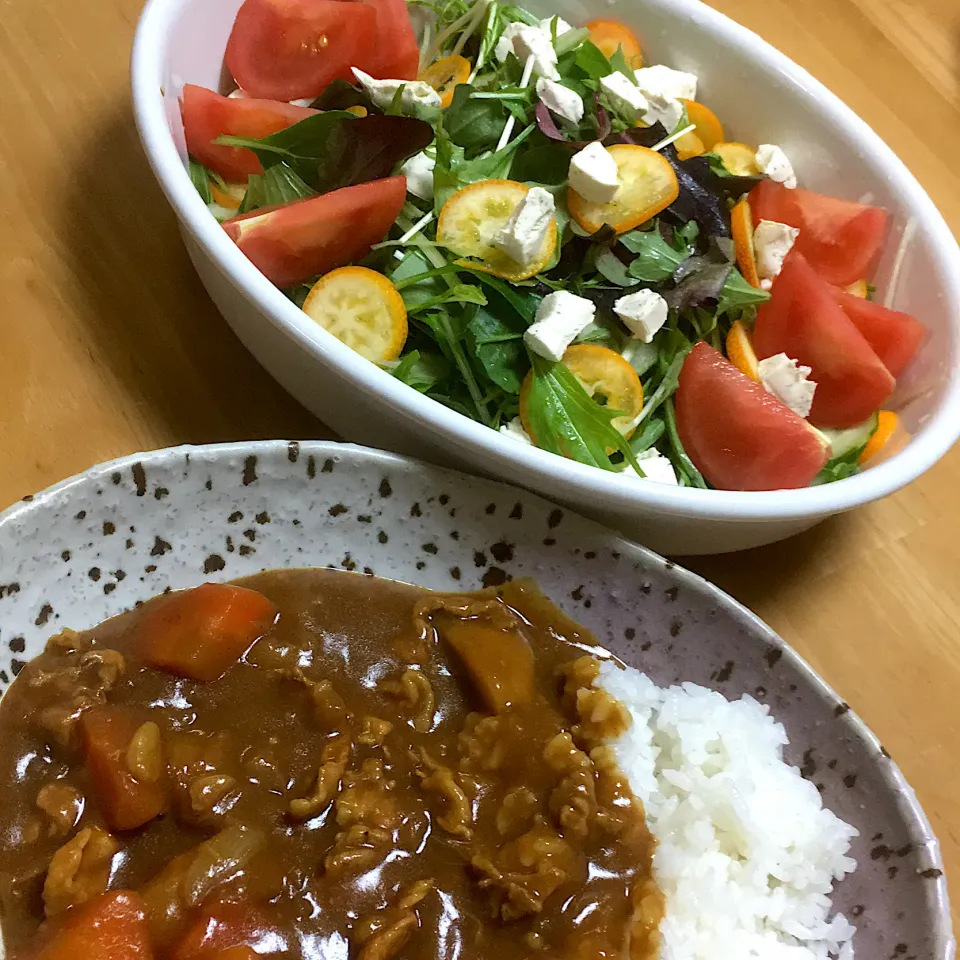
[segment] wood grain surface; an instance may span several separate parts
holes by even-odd
[[[0,470],[0,507],[104,459],[170,444],[248,438],[331,436],[328,431],[277,387],[242,348],[213,308],[189,265],[171,215],[139,149],[129,103],[126,65],[141,0],[4,0],[0,20]],[[960,896],[960,448],[907,491],[780,545],[722,559],[699,559],[690,564],[766,618],[811,662],[874,729],[916,788],[942,841],[957,903]],[[712,4],[761,34],[835,90],[898,151],[960,234],[960,4],[955,0],[715,0]]]

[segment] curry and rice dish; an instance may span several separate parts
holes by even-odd
[[[854,929],[830,905],[833,884],[857,865],[846,855],[856,831],[824,808],[816,788],[782,760],[783,728],[749,696],[735,702],[693,684],[664,688],[613,658],[529,583],[514,582],[477,594],[443,594],[349,573],[308,570],[264,573],[235,585],[209,585],[160,597],[82,634],[65,629],[23,670],[0,704],[0,913],[7,960],[253,960],[263,955],[301,960],[567,960],[738,960],[775,955],[779,960],[849,960]]]
[[[528,586],[508,584],[499,595],[444,596],[389,582],[320,571],[285,571],[162,597],[83,634],[64,631],[22,673],[2,703],[0,748],[3,928],[9,957],[204,957],[243,960],[267,953],[292,958],[391,958],[654,957],[663,900],[651,877],[652,836],[605,739],[622,733],[630,721],[622,705],[593,685],[599,666],[592,640]]]

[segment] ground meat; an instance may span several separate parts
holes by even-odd
[[[68,908],[87,901],[105,892],[109,882],[113,858],[120,846],[114,838],[99,827],[93,826],[82,830],[55,853],[49,866],[43,890],[43,897],[46,915],[51,916]]]

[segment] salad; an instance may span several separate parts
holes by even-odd
[[[579,27],[496,0],[296,0],[245,0],[236,17],[225,57],[236,87],[228,96],[190,84],[183,88],[182,113],[192,181],[240,251],[319,325],[408,386],[513,439],[596,467],[652,482],[733,490],[795,488],[843,479],[901,447],[907,438],[896,414],[884,406],[927,333],[917,319],[876,302],[868,279],[884,244],[887,214],[880,208],[801,189],[788,155],[776,144],[752,146],[732,140],[693,73],[646,61],[638,38],[620,23],[601,19]]]

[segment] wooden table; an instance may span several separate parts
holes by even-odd
[[[126,61],[141,0],[5,0],[0,25],[0,296],[0,506],[112,456],[173,444],[247,438],[330,437],[329,431],[282,392],[241,347],[206,297],[179,242],[174,221],[139,149],[129,105]],[[761,614],[805,656],[872,726],[918,791],[943,844],[956,902],[960,902],[960,637],[960,448],[909,490],[785,543],[732,558],[699,560],[691,564]],[[960,5],[954,0],[714,0],[715,5],[757,31],[833,88],[898,150],[941,208],[956,232],[960,232]]]

